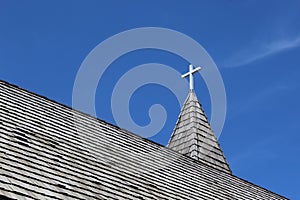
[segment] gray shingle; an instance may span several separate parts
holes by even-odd
[[[226,171],[211,166],[211,162],[218,162],[222,167],[221,158],[215,155],[206,159],[195,160],[164,147],[100,120],[67,107],[4,82],[0,81],[0,194],[15,199],[126,199],[287,199],[279,195],[241,179]],[[199,141],[209,135],[203,133],[198,139]],[[179,134],[184,134],[184,125]],[[214,139],[206,144],[214,147],[211,143]],[[204,117],[196,113],[199,119]],[[206,154],[204,150],[199,152]]]
[[[168,147],[183,154],[191,157],[197,160],[204,160],[212,166],[225,171],[226,172],[231,173],[229,166],[218,143],[216,138],[212,130],[205,114],[193,90],[191,90],[186,100],[179,116],[171,137],[168,144]]]

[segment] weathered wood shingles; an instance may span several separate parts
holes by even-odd
[[[63,200],[74,199],[231,199],[285,199],[285,198],[230,174],[183,155],[100,120],[72,109],[65,106],[2,81],[0,81],[0,198],[40,200],[49,199],[59,199]]]
[[[177,121],[169,142],[168,147],[172,149],[190,157],[197,160],[201,160],[209,165],[229,173],[231,173],[231,170],[228,164],[212,129],[202,107],[197,98],[194,90],[190,90],[189,94],[184,104],[180,114]]]

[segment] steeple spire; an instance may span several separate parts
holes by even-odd
[[[189,156],[194,159],[199,160],[213,167],[217,168],[226,172],[231,173],[231,171],[217,140],[211,128],[207,118],[201,105],[198,100],[194,91],[193,78],[193,74],[201,69],[200,67],[193,69],[193,65],[189,65],[189,72],[181,76],[183,79],[189,75],[190,81],[190,91],[188,96],[184,104],[171,137],[168,144],[168,147],[185,155]]]

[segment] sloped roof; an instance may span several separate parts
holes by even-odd
[[[97,119],[45,98],[34,94],[0,80],[0,197],[11,199],[61,199],[65,200],[72,199],[231,199],[287,199],[270,191],[248,182],[222,170],[217,169],[202,162],[180,154],[174,151],[105,122]]]
[[[200,160],[210,165],[226,172],[231,173],[231,171],[217,140],[213,131],[212,130],[207,118],[202,107],[197,98],[194,90],[190,90],[189,94],[186,100],[179,116],[171,137],[168,144],[168,147],[185,155],[192,157],[193,159]]]

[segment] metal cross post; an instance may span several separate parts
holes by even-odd
[[[191,63],[189,66],[189,72],[188,72],[180,77],[184,78],[188,76],[189,76],[190,86],[190,90],[193,90],[194,89],[194,85],[193,74],[194,73],[202,69],[200,68],[202,67],[198,67],[194,69],[193,70],[193,66]]]

